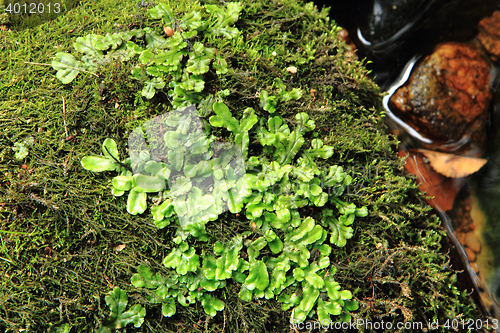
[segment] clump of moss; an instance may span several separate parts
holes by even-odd
[[[0,125],[0,272],[0,329],[46,331],[67,322],[78,332],[91,331],[109,314],[102,297],[114,286],[121,286],[133,301],[148,307],[148,313],[142,331],[154,332],[171,331],[283,331],[289,327],[290,313],[284,312],[275,300],[244,302],[238,296],[239,287],[230,283],[221,291],[227,307],[212,320],[201,308],[181,307],[173,318],[162,318],[160,310],[150,306],[143,295],[130,286],[130,278],[139,264],[146,264],[156,271],[166,270],[159,262],[173,247],[175,228],[157,229],[149,215],[125,215],[125,201],[109,194],[108,177],[85,172],[78,161],[84,156],[98,153],[104,138],[113,137],[123,153],[128,133],[139,124],[171,108],[169,100],[161,94],[148,101],[142,97],[135,82],[127,80],[128,68],[115,64],[98,72],[99,78],[82,75],[67,87],[54,80],[54,72],[42,66],[26,65],[24,61],[50,63],[56,52],[69,51],[76,37],[94,33],[104,34],[132,26],[149,26],[160,31],[163,27],[147,20],[146,7],[101,0],[98,4],[82,4],[66,14],[34,29],[0,34],[0,68],[10,70],[0,83]],[[232,70],[228,75],[207,77],[206,89],[213,93],[227,89],[231,92],[224,100],[231,110],[255,109],[259,117],[268,117],[268,113],[260,108],[258,94],[264,89],[272,92],[274,79],[279,77],[288,89],[299,88],[308,93],[300,100],[290,100],[279,109],[280,117],[292,119],[295,114],[306,112],[318,125],[308,139],[319,137],[334,148],[334,154],[324,165],[341,165],[357,180],[349,189],[349,200],[357,206],[368,206],[369,215],[355,223],[354,235],[344,248],[333,252],[330,259],[337,270],[336,278],[343,288],[352,290],[361,307],[353,316],[368,321],[427,321],[446,318],[476,318],[480,315],[465,294],[456,288],[456,273],[447,266],[447,256],[441,249],[446,239],[437,219],[422,200],[415,182],[407,177],[393,150],[397,140],[386,133],[381,116],[380,91],[368,78],[362,63],[349,59],[326,10],[318,12],[313,5],[284,0],[259,3],[242,0],[243,10],[235,26],[243,33],[231,41],[206,40],[223,54]],[[228,239],[247,223],[245,217],[224,214],[208,230],[220,239]],[[30,134],[35,140],[24,160],[15,160],[12,147]],[[197,3],[172,4],[179,13],[187,12]],[[297,67],[297,74],[286,70],[291,66]],[[64,110],[61,97],[65,98]]]

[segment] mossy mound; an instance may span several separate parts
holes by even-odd
[[[142,292],[131,286],[130,279],[139,264],[149,265],[154,271],[166,271],[160,262],[174,246],[175,225],[159,231],[149,213],[133,216],[126,213],[126,199],[110,195],[110,175],[89,173],[79,163],[84,156],[99,154],[101,143],[107,138],[114,138],[123,153],[131,130],[148,120],[171,109],[167,94],[158,93],[150,101],[141,96],[142,85],[128,77],[132,66],[118,62],[98,69],[98,78],[82,73],[69,85],[63,85],[55,77],[55,71],[40,64],[49,64],[57,52],[71,52],[75,38],[93,33],[102,34],[147,26],[162,32],[162,24],[146,16],[150,3],[119,3],[104,0],[96,4],[84,3],[55,19],[36,27],[0,32],[0,67],[6,75],[0,80],[0,273],[0,329],[8,331],[26,330],[36,332],[61,329],[63,323],[74,332],[91,332],[109,315],[103,298],[115,285],[128,292],[130,303],[141,304],[147,309],[146,319],[140,330],[126,328],[130,331],[157,332],[263,332],[282,332],[289,329],[290,311],[282,311],[278,301],[261,299],[245,302],[238,297],[239,284],[229,284],[216,292],[226,307],[214,317],[207,316],[201,306],[177,307],[177,314],[170,318],[162,317],[161,309],[149,303]],[[353,222],[354,234],[345,247],[332,249],[331,262],[337,270],[336,279],[344,289],[351,290],[360,304],[359,310],[352,312],[353,320],[361,319],[372,322],[423,322],[460,318],[466,320],[480,316],[466,293],[456,289],[456,273],[448,265],[447,254],[441,250],[447,238],[437,218],[420,197],[417,185],[405,175],[403,166],[393,152],[398,140],[385,133],[378,89],[368,78],[362,63],[349,57],[344,44],[337,35],[338,28],[328,18],[327,10],[318,12],[313,5],[284,0],[261,3],[242,1],[243,9],[235,25],[242,33],[236,40],[210,39],[203,42],[221,53],[231,69],[227,74],[219,75],[210,72],[205,75],[205,92],[213,94],[229,88],[230,94],[223,100],[232,111],[253,107],[259,118],[268,119],[269,113],[260,106],[258,95],[263,89],[271,91],[276,78],[281,79],[288,89],[299,88],[306,93],[298,100],[291,100],[280,105],[276,113],[291,122],[296,113],[306,112],[316,124],[315,131],[305,136],[306,140],[320,138],[334,149],[334,155],[322,162],[323,166],[340,165],[355,180],[342,199],[368,208],[369,215]],[[206,227],[212,236],[222,240],[230,238],[249,225],[246,216],[225,213]],[[200,9],[198,2],[171,3],[176,14]],[[29,151],[25,159],[15,160],[14,143],[24,141]],[[322,210],[317,207],[304,207],[301,216],[315,216]],[[250,155],[258,156],[260,147],[249,145]],[[222,130],[215,134],[224,140],[229,133]]]

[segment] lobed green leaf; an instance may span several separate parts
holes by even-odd
[[[116,170],[121,166],[116,162],[109,158],[101,156],[84,156],[81,161],[81,165],[87,170],[94,172],[112,171]]]

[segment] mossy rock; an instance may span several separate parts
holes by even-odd
[[[238,297],[239,287],[235,282],[216,292],[226,307],[213,318],[207,316],[201,306],[177,307],[177,315],[163,318],[160,309],[147,302],[142,293],[129,284],[139,264],[146,264],[157,271],[166,270],[160,262],[173,247],[174,227],[158,230],[149,213],[133,216],[126,213],[126,199],[110,195],[110,175],[89,173],[80,166],[83,156],[99,154],[103,139],[114,138],[123,153],[129,132],[144,122],[171,109],[170,101],[163,92],[148,100],[141,96],[142,84],[130,79],[130,65],[118,62],[97,70],[98,77],[82,73],[68,86],[55,79],[55,70],[39,64],[50,64],[57,52],[71,52],[76,38],[93,33],[103,34],[147,26],[162,32],[162,25],[146,15],[152,3],[103,1],[96,3],[83,3],[51,21],[35,27],[0,32],[0,67],[5,74],[0,81],[0,277],[0,330],[55,331],[65,323],[75,332],[90,332],[110,314],[103,301],[113,286],[118,286],[128,292],[130,303],[141,304],[149,311],[140,331],[146,332],[223,332],[281,332],[289,329],[290,311],[282,311],[278,301],[261,299],[245,302]],[[329,21],[327,9],[319,12],[313,4],[285,0],[264,2],[241,1],[243,9],[235,25],[241,32],[240,37],[230,40],[212,38],[204,42],[225,57],[230,69],[227,74],[217,75],[212,70],[205,75],[205,93],[214,95],[226,89],[231,93],[223,99],[231,110],[255,109],[258,116],[266,120],[270,114],[259,105],[258,94],[263,90],[273,91],[273,82],[278,77],[288,89],[299,88],[306,93],[298,100],[291,100],[280,105],[276,112],[292,124],[294,115],[305,111],[316,124],[316,130],[305,136],[307,140],[319,138],[334,148],[334,155],[323,162],[323,166],[338,165],[346,169],[355,181],[343,198],[359,207],[367,206],[369,214],[353,223],[354,234],[345,247],[333,249],[330,260],[337,270],[336,279],[344,289],[351,290],[361,308],[351,313],[353,319],[374,322],[423,322],[460,318],[466,320],[481,317],[466,292],[460,292],[445,249],[447,240],[438,218],[423,201],[415,181],[407,176],[395,152],[398,141],[385,130],[379,89],[369,78],[363,63],[350,57],[334,23]],[[249,223],[244,216],[225,213],[207,227],[215,238],[228,239]],[[176,13],[194,11],[202,6],[197,2],[171,3]],[[28,155],[19,161],[12,149],[17,141],[28,147]],[[229,132],[223,130],[214,133],[222,139],[230,139]],[[317,208],[303,208],[304,216],[317,214]],[[250,145],[250,155],[259,155],[259,147]]]

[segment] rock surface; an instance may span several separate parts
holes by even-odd
[[[389,104],[395,114],[417,130],[422,135],[432,140],[448,144],[450,148],[442,147],[446,151],[456,151],[464,146],[464,143],[471,140],[481,147],[485,144],[485,127],[488,116],[488,109],[492,96],[489,85],[490,75],[490,64],[483,54],[477,49],[469,44],[451,43],[444,43],[437,46],[433,53],[426,57],[413,72],[408,82],[397,90],[391,98]],[[454,143],[458,145],[449,145]]]
[[[491,236],[491,226],[496,224],[496,220],[487,217],[476,189],[467,184],[464,191],[458,195],[453,211],[449,214],[453,225],[453,232],[458,242],[462,245],[471,269],[476,273],[470,277],[479,286],[476,290],[480,298],[480,303],[485,309],[498,318],[500,314],[499,309],[500,301],[498,293],[499,277],[495,272],[499,266],[495,264],[498,251],[498,241],[492,241]]]
[[[495,62],[500,63],[500,11],[495,11],[491,17],[487,17],[480,21],[479,25],[479,29],[478,38],[485,50],[490,54],[490,58]]]

